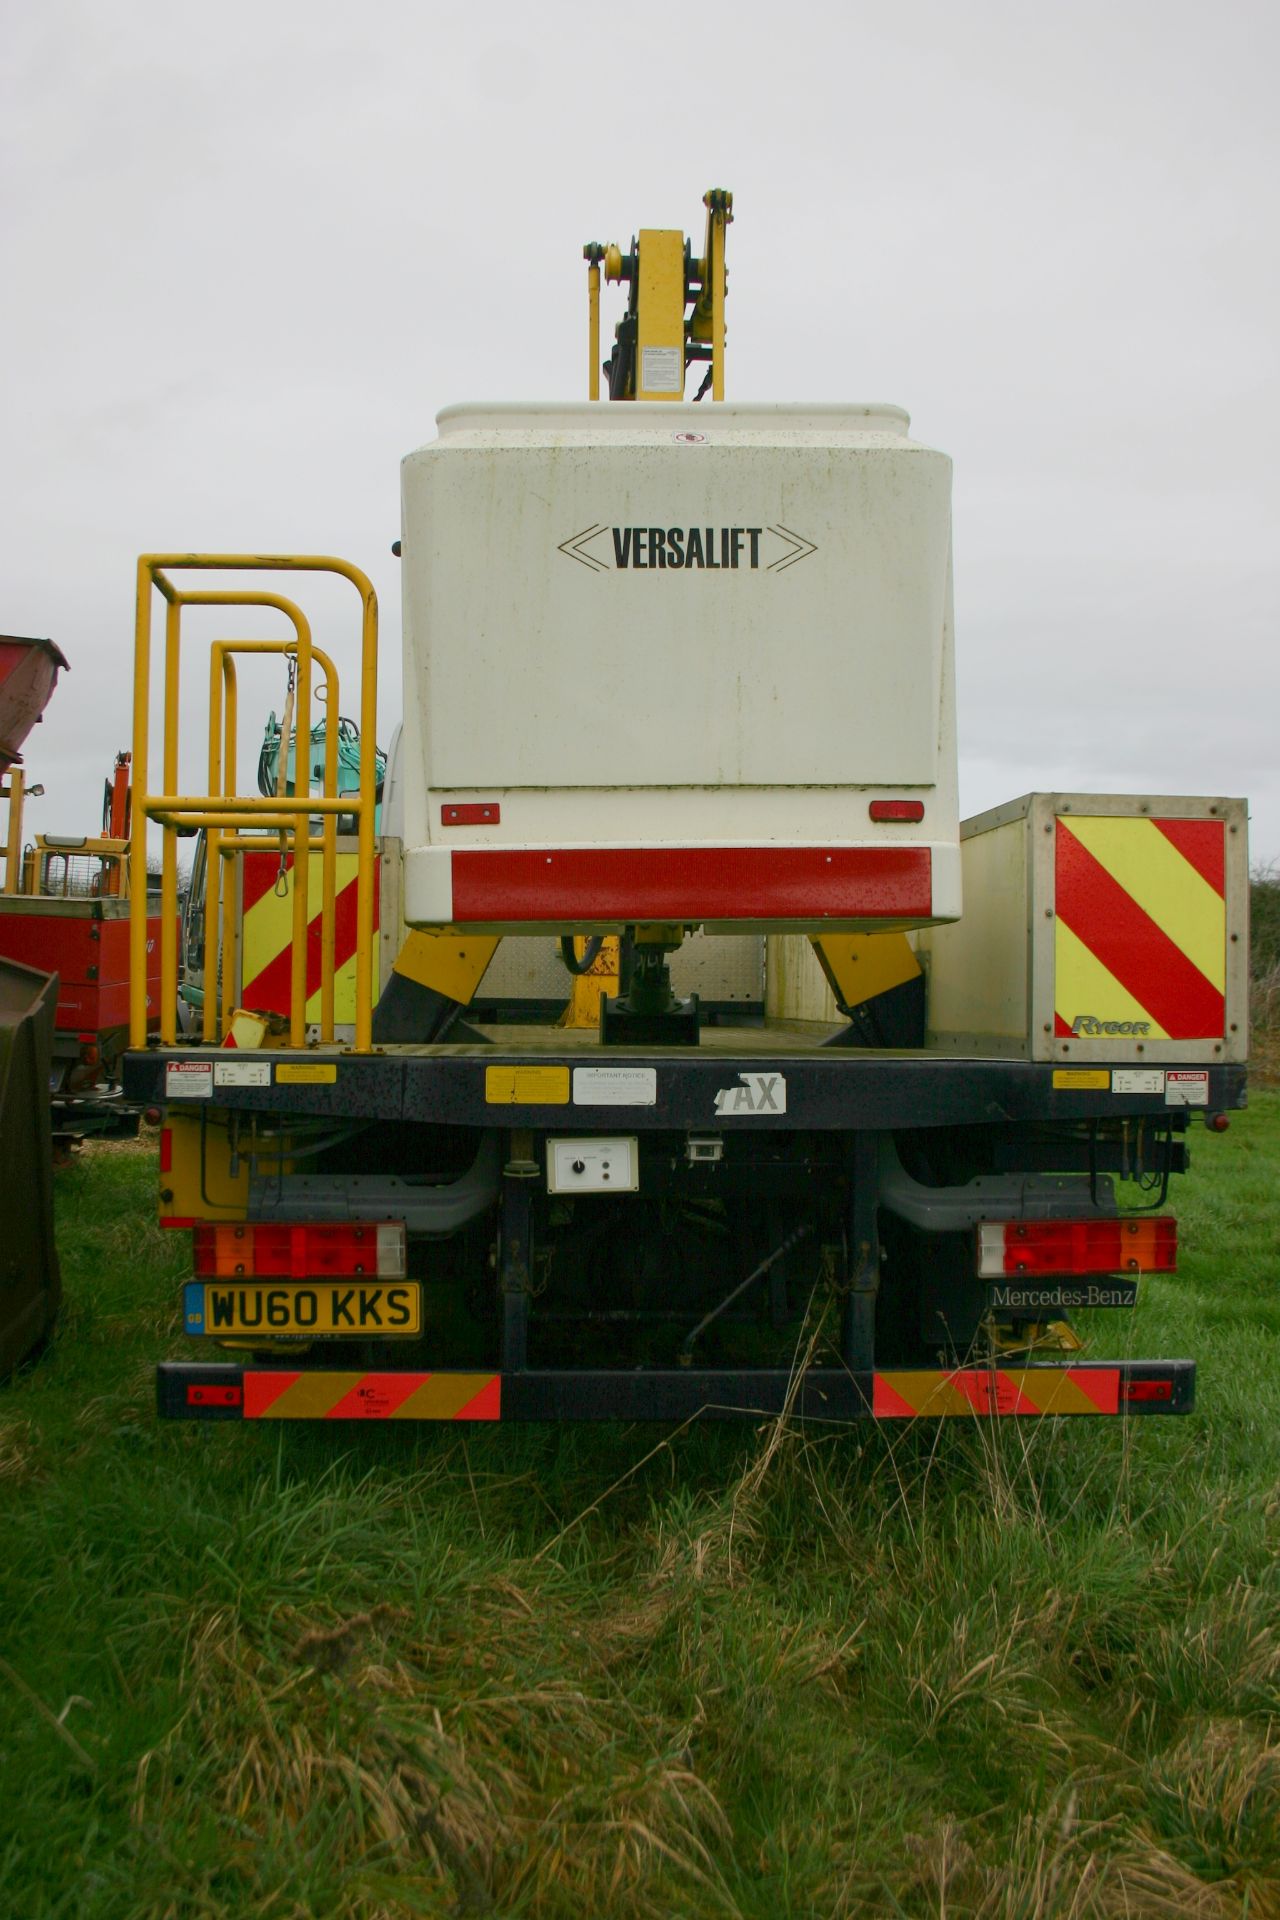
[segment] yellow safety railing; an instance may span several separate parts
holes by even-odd
[[[8,803],[5,837],[0,852],[5,857],[5,877],[3,890],[5,894],[14,895],[20,892],[22,883],[22,836],[25,784],[23,769],[14,763],[8,770],[8,785],[2,792]]]
[[[250,843],[244,829],[277,835],[294,860],[289,1045],[302,1046],[306,1037],[308,890],[309,855],[314,845],[323,852],[322,1035],[333,1038],[332,977],[337,816],[355,815],[358,845],[355,1049],[371,1050],[376,779],[377,601],[371,582],[361,570],[333,556],[189,554],[141,555],[137,570],[133,743],[133,860],[138,873],[146,872],[147,828],[153,820],[162,827],[160,1042],[172,1046],[177,1038],[177,837],[179,828],[205,828],[210,835],[209,883],[222,902],[223,935],[230,924],[234,955],[234,903],[220,876],[222,864]],[[361,598],[360,784],[356,793],[337,794],[337,683],[331,660],[312,646],[309,622],[294,601],[260,591],[183,591],[167,575],[174,570],[282,572],[337,575],[353,583]],[[297,714],[293,795],[249,796],[235,793],[236,691],[233,652],[275,651],[296,656]],[[177,791],[182,611],[190,606],[268,606],[283,612],[295,627],[293,642],[216,642],[211,668],[209,793],[195,796]],[[130,1045],[146,1045],[147,889],[138,886],[132,893],[130,936]],[[158,591],[166,602],[161,783],[153,793],[149,765],[153,594]],[[312,661],[325,672],[327,704],[325,793],[310,793],[310,756],[304,776],[302,741],[309,738]],[[209,972],[209,927],[218,920],[216,901],[206,904],[205,1038],[210,1038],[209,1020],[216,970]],[[234,976],[224,950],[221,1016],[228,1020]],[[309,822],[318,815],[323,826],[319,840],[313,840]]]
[[[203,1040],[214,1041],[229,1028],[234,1010],[238,933],[234,891],[221,872],[247,850],[262,849],[261,829],[278,829],[284,846],[293,819],[268,812],[255,818],[256,835],[207,828]],[[223,799],[234,796],[238,748],[238,692],[235,655],[273,654],[297,657],[297,641],[214,641],[210,652],[209,789]],[[335,922],[337,855],[337,815],[325,813],[320,838],[308,837],[305,849],[322,852],[321,999],[320,1038],[327,1043],[334,1039]],[[311,644],[310,654],[325,676],[326,729],[323,786],[326,794],[337,793],[339,688],[333,661],[320,649]],[[309,915],[309,860],[294,860],[293,911],[306,922]],[[291,1006],[301,993],[304,1005],[308,997],[305,973],[297,980],[297,941],[291,948]],[[277,595],[252,595],[254,605],[272,605],[295,616],[298,612]],[[221,904],[221,1001],[216,1001],[211,985],[217,978],[219,942],[219,900]],[[303,738],[310,731],[299,724],[296,730],[295,789]],[[282,736],[281,765],[287,764],[288,740]],[[299,636],[307,623],[300,615]]]
[[[24,853],[21,891],[27,895],[46,898],[88,896],[107,898],[128,898],[130,889],[129,841],[106,837],[85,837],[77,838],[37,835],[33,845]]]

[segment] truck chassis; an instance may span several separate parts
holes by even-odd
[[[223,1128],[250,1154],[256,1125],[383,1129],[406,1142],[447,1130],[466,1157],[492,1144],[492,1202],[476,1222],[493,1247],[487,1287],[493,1311],[483,1350],[443,1368],[445,1337],[429,1324],[410,1365],[389,1364],[399,1342],[358,1340],[292,1352],[287,1341],[229,1362],[171,1361],[158,1369],[158,1408],[166,1418],[584,1420],[796,1415],[821,1420],[1189,1412],[1195,1399],[1192,1361],[1044,1359],[1033,1341],[1004,1353],[966,1339],[985,1316],[970,1279],[968,1317],[931,1339],[892,1334],[903,1286],[882,1249],[895,1224],[885,1206],[884,1158],[936,1136],[952,1163],[934,1179],[944,1239],[972,1244],[971,1212],[1009,1219],[1085,1213],[1104,1183],[1142,1169],[1163,1188],[1186,1164],[1187,1111],[1154,1092],[1112,1092],[1109,1075],[1020,1060],[863,1051],[767,1030],[709,1032],[701,1049],[598,1049],[563,1033],[495,1037],[489,1044],[392,1046],[363,1055],[335,1047],[249,1051],[155,1046],[126,1056],[126,1098],[200,1120],[201,1140]],[[639,1195],[594,1191],[588,1204],[616,1210],[654,1192],[697,1203],[722,1195],[778,1197],[779,1236],[759,1263],[692,1302],[658,1298],[652,1310],[611,1309],[603,1292],[572,1317],[609,1341],[612,1321],[699,1321],[654,1364],[548,1364],[538,1263],[549,1236],[548,1153],[564,1141],[634,1143]],[[806,1235],[827,1257],[799,1291],[828,1308],[823,1333],[760,1366],[730,1355],[714,1365],[695,1364],[694,1339],[741,1304],[758,1320],[786,1321],[785,1267]],[[397,1207],[412,1220],[413,1180],[325,1170],[258,1181],[250,1219],[390,1218]],[[1206,1115],[1244,1105],[1244,1068],[1225,1062],[1207,1067]],[[596,1104],[602,1058],[635,1104]],[[162,1216],[169,1227],[194,1227],[178,1192],[162,1189]]]

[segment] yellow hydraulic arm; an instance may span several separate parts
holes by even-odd
[[[682,401],[690,364],[710,363],[698,399],[709,389],[714,400],[724,399],[725,299],[725,231],[732,218],[733,194],[720,188],[705,193],[706,227],[702,256],[694,258],[690,242],[678,230],[642,229],[625,254],[618,244],[588,243],[583,252],[588,266],[589,324],[589,398],[600,399],[600,280],[628,284],[628,306],[616,329],[613,353],[605,366],[611,400]]]

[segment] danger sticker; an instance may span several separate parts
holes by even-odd
[[[780,1073],[744,1072],[738,1075],[740,1084],[718,1090],[715,1096],[715,1112],[722,1116],[780,1114],[787,1112],[786,1078]]]
[[[171,1061],[166,1064],[165,1077],[165,1092],[167,1100],[211,1098],[213,1089],[213,1063],[202,1061]]]
[[[1167,1105],[1208,1106],[1209,1076],[1207,1070],[1170,1070],[1166,1076],[1165,1100]]]

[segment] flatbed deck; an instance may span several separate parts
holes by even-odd
[[[532,1126],[626,1124],[627,1130],[750,1128],[882,1130],[930,1125],[1162,1116],[1186,1104],[1168,1100],[1163,1069],[1158,1091],[1129,1093],[1113,1085],[1112,1071],[973,1054],[874,1050],[830,1045],[839,1028],[795,1022],[757,1027],[708,1027],[698,1048],[601,1048],[593,1033],[546,1027],[481,1029],[485,1044],[387,1045],[362,1055],[340,1046],[250,1051],[184,1046],[130,1052],[124,1061],[125,1098],[158,1107],[181,1099],[245,1111],[490,1126],[514,1119]],[[1237,1064],[1187,1065],[1205,1074],[1198,1105],[1213,1113],[1245,1105],[1245,1069]]]

